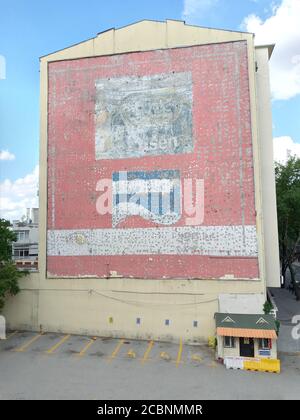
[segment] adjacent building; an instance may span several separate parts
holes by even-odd
[[[41,91],[39,273],[23,280],[24,288],[6,307],[6,315],[11,327],[120,337],[168,340],[202,341],[215,334],[215,313],[219,311],[226,294],[226,311],[234,312],[228,303],[235,301],[245,314],[256,304],[255,313],[261,313],[267,286],[276,287],[280,284],[268,62],[274,45],[254,46],[254,34],[193,26],[174,20],[159,22],[146,20],[118,29],[110,29],[88,40],[40,58]]]
[[[13,260],[16,264],[19,269],[33,270],[37,270],[38,264],[38,208],[27,208],[26,217],[24,217],[24,220],[14,220],[13,223],[12,230],[16,233],[17,239],[12,245],[12,256]]]
[[[224,362],[227,368],[268,371],[280,373],[280,362],[277,358],[277,328],[273,315],[245,314],[215,313],[216,324],[217,346],[217,359]]]

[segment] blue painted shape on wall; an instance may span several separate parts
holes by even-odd
[[[181,217],[181,195],[180,174],[180,170],[157,170],[155,171],[130,171],[132,172],[122,171],[113,173],[112,177],[113,183],[113,207],[112,224],[114,228],[123,220],[131,216],[140,216],[147,220],[151,220],[156,223],[166,225],[171,225],[176,223]]]

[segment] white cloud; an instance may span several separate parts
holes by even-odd
[[[7,150],[2,150],[4,151],[0,151],[0,160],[13,160],[15,159],[15,155],[10,152]]]
[[[15,181],[7,179],[0,183],[0,217],[11,220],[16,219],[20,219],[26,212],[26,207],[38,207],[38,201],[37,192],[38,188],[39,168],[37,165],[31,174],[27,174],[24,178],[20,178]]]
[[[291,156],[295,155],[299,157],[300,159],[300,143],[298,143],[294,142],[292,138],[288,136],[283,136],[279,137],[275,137],[273,140],[274,158],[274,160],[281,163],[285,163],[289,156],[291,155]]]
[[[272,8],[272,16],[263,21],[261,18],[253,14],[246,17],[241,26],[248,31],[255,33],[255,41],[256,45],[269,44],[275,43],[276,45],[270,63],[270,74],[272,95],[274,99],[285,100],[291,98],[300,93],[300,0],[282,0],[281,4]]]
[[[195,19],[199,20],[199,18],[202,18],[203,14],[208,11],[211,7],[215,6],[216,4],[219,0],[184,0],[184,5],[182,15],[182,19],[191,22],[195,21]]]

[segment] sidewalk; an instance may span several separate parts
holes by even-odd
[[[280,327],[278,343],[278,350],[282,352],[295,353],[300,353],[300,339],[296,340],[292,338],[292,330],[295,326],[295,324],[292,324],[292,319],[294,315],[300,315],[300,301],[296,301],[294,294],[285,289],[277,288],[270,288],[270,291],[273,297],[278,308],[277,318],[281,323]]]

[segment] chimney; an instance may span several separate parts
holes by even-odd
[[[26,222],[29,223],[30,219],[30,208],[27,208],[26,211]]]
[[[37,224],[39,223],[39,209],[37,208],[32,208],[32,223]]]

